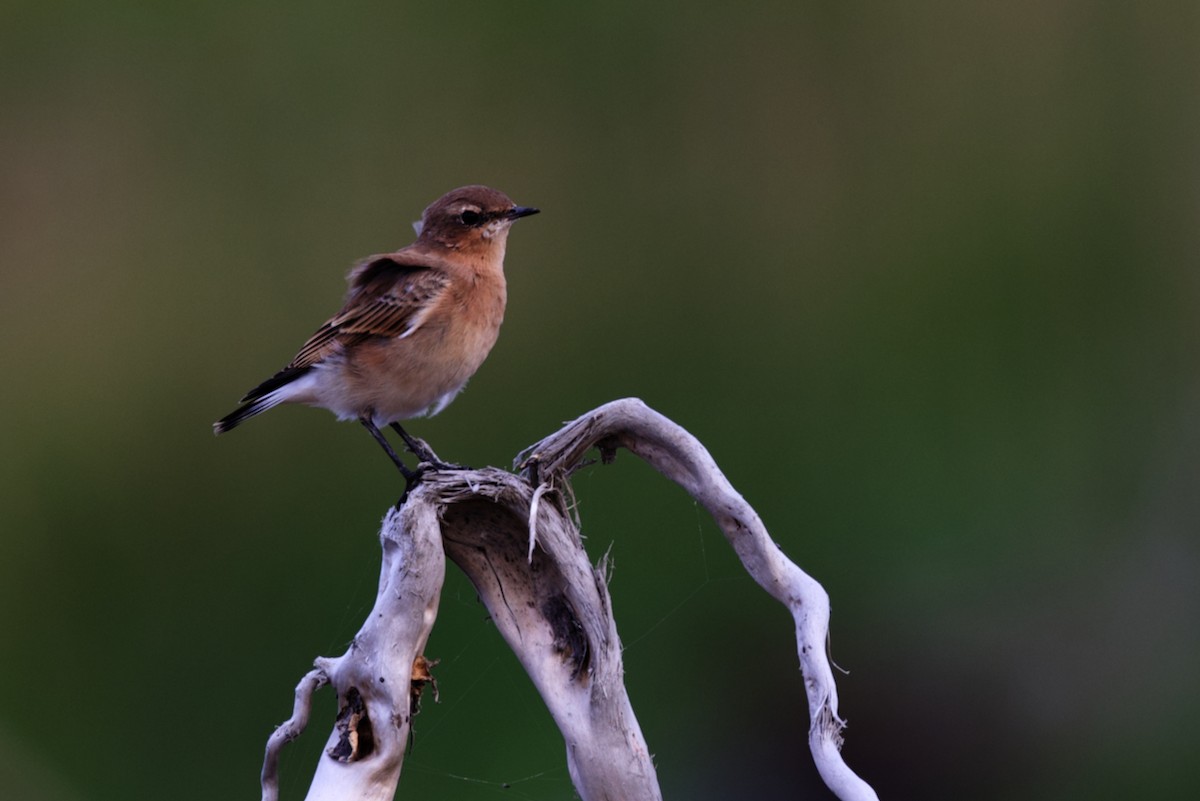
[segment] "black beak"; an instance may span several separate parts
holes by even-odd
[[[507,220],[514,220],[539,213],[541,209],[530,207],[515,206],[504,215]]]

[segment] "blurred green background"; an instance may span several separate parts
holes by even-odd
[[[1196,370],[1200,329],[1200,9],[1192,4],[1041,1],[1010,3],[365,3],[4,3],[0,8],[0,328],[5,343],[0,437],[0,796],[35,801],[255,798],[263,745],[315,655],[341,654],[371,605],[378,571],[377,523],[400,489],[393,470],[364,432],[317,410],[282,408],[217,441],[209,424],[284,362],[339,302],[353,260],[406,244],[423,206],[457,184],[487,182],[545,213],[516,227],[508,247],[509,313],[498,347],[462,397],[442,416],[410,426],[452,461],[505,465],[517,451],[593,406],[635,394],[697,434],[789,554],[830,591],[849,763],[887,799],[1196,798],[1200,733],[1200,385]],[[591,555],[610,549],[630,693],[670,799],[827,798],[806,752],[806,710],[789,617],[744,575],[714,524],[681,492],[627,454],[576,479]],[[443,702],[424,705],[399,797],[557,799],[573,797],[556,728],[462,577],[452,568],[432,642]],[[325,693],[314,726],[284,757],[284,798],[302,798],[334,710]]]

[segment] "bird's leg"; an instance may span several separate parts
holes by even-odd
[[[465,469],[464,466],[450,463],[444,462],[434,453],[427,443],[420,439],[411,435],[396,421],[389,425],[401,436],[409,450],[414,453],[420,462],[428,463],[439,469]]]
[[[405,497],[409,490],[419,481],[421,474],[420,469],[410,470],[396,453],[388,441],[369,417],[362,417],[360,422],[385,451],[400,471],[406,482]]]
[[[421,462],[427,462],[436,465],[442,464],[436,455],[425,441],[411,435],[397,422],[390,423],[391,428],[397,432],[403,440],[408,448],[417,458]]]

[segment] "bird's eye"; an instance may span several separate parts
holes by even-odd
[[[478,224],[482,219],[482,215],[476,211],[467,209],[461,212],[460,217],[461,222],[466,225],[471,226]]]

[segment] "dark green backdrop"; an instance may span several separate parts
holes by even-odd
[[[497,465],[574,415],[613,398],[636,394],[701,437],[789,554],[830,590],[849,762],[888,799],[1196,798],[1200,707],[1198,256],[1200,212],[1200,13],[1157,2],[807,3],[369,3],[347,11],[317,2],[6,3],[0,9],[0,670],[0,796],[27,801],[256,798],[262,746],[315,655],[341,653],[370,605],[377,576],[376,524],[399,490],[393,470],[364,432],[311,409],[283,408],[217,441],[209,424],[284,361],[341,299],[343,273],[357,257],[405,245],[423,205],[457,184],[488,182],[545,212],[517,227],[509,246],[510,307],[499,345],[467,391],[443,416],[411,426],[450,460]],[[714,525],[681,492],[627,455],[578,475],[581,514],[594,558],[611,547],[629,689],[670,799],[825,798],[805,748],[806,714],[789,618],[745,577]],[[464,580],[452,571],[429,655],[440,658],[441,705],[424,705],[400,797],[560,799],[573,796],[557,731]],[[285,758],[285,798],[301,798],[333,710],[323,696],[320,728]]]

